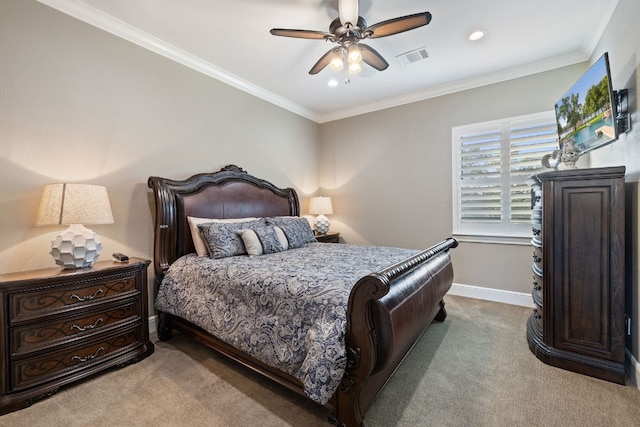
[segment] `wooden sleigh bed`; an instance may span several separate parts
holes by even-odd
[[[325,405],[330,412],[329,420],[336,425],[350,427],[363,425],[364,413],[403,359],[433,320],[443,321],[446,316],[443,298],[453,282],[453,270],[448,250],[457,246],[456,239],[449,238],[423,251],[413,251],[412,255],[375,272],[367,274],[355,281],[348,295],[344,341],[346,356],[346,366],[337,388]],[[299,198],[292,188],[281,189],[266,181],[252,176],[236,166],[230,165],[218,172],[198,174],[184,180],[174,180],[150,176],[148,183],[155,197],[154,268],[157,288],[161,285],[171,266],[184,256],[194,252],[194,245],[187,217],[214,218],[261,218],[300,215]],[[158,336],[160,340],[170,339],[173,328],[193,338],[290,389],[305,395],[301,380],[253,357],[207,332],[202,328],[178,316],[158,311]]]

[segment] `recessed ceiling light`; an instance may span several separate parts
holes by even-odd
[[[484,32],[482,31],[475,31],[469,35],[469,40],[474,41],[481,39],[483,36],[484,38]]]
[[[338,81],[335,79],[331,79],[330,81],[329,79],[328,86],[332,87],[336,87],[338,85]]]

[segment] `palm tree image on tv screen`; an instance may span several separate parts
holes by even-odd
[[[560,145],[569,138],[573,139],[575,147],[581,154],[609,143],[618,138],[615,123],[615,110],[612,105],[614,99],[610,76],[607,53],[605,53],[571,88],[555,105],[556,118]]]

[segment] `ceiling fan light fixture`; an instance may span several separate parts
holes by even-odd
[[[361,62],[362,60],[362,53],[360,49],[356,44],[352,44],[349,48],[348,53],[348,62],[351,64],[356,64]]]
[[[333,52],[330,63],[329,64],[332,70],[338,71],[342,70],[344,66],[343,57],[341,49],[337,49],[333,51]]]
[[[357,74],[361,72],[362,68],[361,64],[359,63],[350,63],[348,68],[348,72],[351,74]]]
[[[386,20],[369,26],[364,19],[358,15],[358,0],[337,0],[339,17],[333,19],[329,26],[329,32],[310,30],[275,28],[271,29],[270,33],[276,36],[328,41],[337,44],[321,56],[309,71],[309,75],[315,75],[328,66],[335,70],[346,69],[345,84],[349,81],[348,75],[359,73],[362,69],[364,63],[375,70],[380,71],[386,70],[389,65],[382,55],[373,48],[360,41],[385,37],[422,27],[430,23],[432,16],[430,12],[422,12]]]

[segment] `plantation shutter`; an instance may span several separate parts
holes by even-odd
[[[527,178],[543,169],[541,162],[543,156],[557,149],[557,135],[554,112],[549,112],[453,128],[454,162],[454,234],[461,234],[495,236],[530,236],[531,211],[530,206],[530,189],[526,182]]]
[[[542,121],[537,123],[515,126],[510,131],[510,218],[512,223],[531,224],[531,209],[530,188],[526,182],[527,178],[543,170],[541,160],[544,155],[552,152],[558,148],[556,123],[553,119],[549,121]]]
[[[502,218],[502,164],[501,135],[500,128],[480,133],[462,135],[460,139],[460,214],[462,222],[495,223],[500,223]]]

